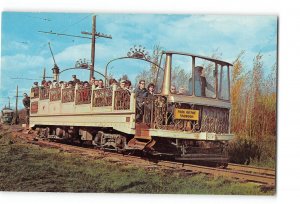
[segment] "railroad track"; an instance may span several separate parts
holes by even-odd
[[[45,140],[36,139],[32,140],[33,137],[20,136],[20,134],[18,135],[24,139],[27,139],[28,142],[36,145],[61,149],[62,151],[77,152],[82,154],[96,157],[105,158],[109,160],[113,160],[120,163],[129,162],[146,167],[158,168],[156,167],[167,169],[178,170],[187,172],[192,173],[203,173],[208,175],[219,176],[235,179],[239,180],[243,182],[252,182],[267,186],[271,188],[275,187],[276,178],[276,174],[275,170],[271,169],[242,165],[234,164],[230,163],[226,169],[217,168],[204,166],[185,163],[179,162],[160,160],[151,160],[143,158],[138,156],[128,155],[124,155],[117,153],[77,146],[71,145],[69,144],[52,142]]]
[[[257,174],[273,176],[273,178],[276,174],[276,171],[273,169],[268,168],[264,168],[252,166],[243,165],[231,163],[230,162],[227,168],[227,169],[231,170],[247,172],[252,173],[257,173]]]

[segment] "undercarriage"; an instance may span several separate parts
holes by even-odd
[[[99,148],[104,150],[113,151],[125,154],[136,154],[145,156],[151,158],[181,161],[187,163],[203,163],[216,166],[226,167],[228,163],[228,157],[226,149],[227,145],[227,142],[219,141],[203,141],[195,140],[173,139],[156,137],[144,138],[136,138],[132,135],[123,134],[110,128],[97,128],[77,127],[73,127],[39,126],[41,127],[36,127],[39,137],[55,141],[85,144]]]

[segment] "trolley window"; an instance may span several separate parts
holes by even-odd
[[[216,83],[215,74],[216,72],[215,67],[215,63],[205,60],[197,58],[196,58],[195,62],[194,77],[195,96],[202,97],[214,98],[216,97],[215,90]]]
[[[230,99],[229,92],[229,68],[226,66],[220,66],[218,72],[219,72],[218,79],[219,83],[218,84],[218,98],[222,100],[228,100]]]
[[[171,78],[170,92],[171,94],[184,95],[192,95],[192,73],[192,57],[190,56],[172,54]]]

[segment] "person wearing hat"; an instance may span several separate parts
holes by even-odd
[[[34,82],[33,85],[34,83],[33,88],[38,87],[38,82]]]
[[[120,82],[120,88],[124,90],[125,90],[125,80],[123,78]]]
[[[75,83],[79,83],[80,81],[81,80],[77,79],[76,75],[72,75],[73,81]]]

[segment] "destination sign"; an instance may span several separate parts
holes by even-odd
[[[199,118],[199,110],[183,109],[179,109],[175,108],[174,113],[175,115],[175,119],[192,120],[197,120],[198,122]]]

